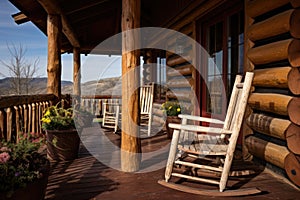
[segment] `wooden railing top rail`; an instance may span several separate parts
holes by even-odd
[[[85,95],[80,97],[83,99],[121,99],[121,95]]]
[[[18,105],[28,104],[33,103],[45,101],[56,101],[57,99],[57,97],[55,95],[51,94],[40,94],[36,95],[22,95],[4,96],[0,96],[0,109]]]

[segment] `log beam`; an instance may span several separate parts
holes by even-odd
[[[300,94],[300,86],[299,88],[300,82],[300,69],[299,67],[297,68],[292,68],[288,75],[288,87],[293,94],[298,95]]]
[[[249,50],[247,54],[248,58],[255,64],[258,65],[271,63],[277,61],[285,60],[288,59],[292,67],[296,67],[300,66],[300,60],[299,56],[300,50],[300,40],[294,39],[286,39],[288,40],[284,40],[260,46],[250,49]]]
[[[274,137],[284,140],[286,139],[285,135],[291,124],[292,124],[291,121],[283,119],[270,117],[265,115],[261,114],[252,113],[247,119],[247,124],[254,130],[260,133]]]
[[[267,19],[261,22],[256,23],[249,27],[248,32],[248,37],[253,41],[255,41],[279,35],[288,32],[290,32],[293,37],[296,38],[300,38],[299,22],[300,14],[300,9],[291,9]]]
[[[285,164],[284,167],[287,174],[289,178],[292,182],[298,186],[300,186],[300,156],[298,155],[294,155],[293,153],[289,153],[291,154],[288,154],[285,160]]]
[[[279,67],[269,68],[254,70],[255,75],[254,76],[253,82],[253,86],[261,87],[280,88],[288,88],[288,75],[291,70],[291,67],[287,66],[288,67]]]
[[[128,31],[131,29],[140,28],[140,0],[122,0],[122,70],[122,124],[121,147],[121,171],[130,172],[138,171],[140,167],[141,157],[141,144],[139,134],[139,115],[140,111],[139,104],[139,83],[140,77],[138,68],[139,64],[140,51],[139,50],[139,36],[136,31]]]
[[[62,30],[64,34],[68,39],[72,46],[78,48],[80,47],[80,43],[76,34],[73,28],[69,22],[66,16],[59,5],[58,4],[56,0],[50,0],[52,1],[46,0],[38,0],[38,1],[46,11],[48,14],[53,15],[60,15],[61,17],[62,26]]]
[[[253,136],[250,136],[246,138],[245,142],[248,149],[251,154],[261,159],[271,163],[283,169],[284,169],[285,159],[289,153],[288,149],[284,146],[281,146],[261,139]]]
[[[270,1],[252,0],[246,0],[246,8],[249,16],[253,18],[254,18],[265,13],[289,3],[291,1],[289,0],[274,0]]]
[[[252,93],[249,98],[248,100],[248,104],[252,109],[257,110],[268,112],[289,117],[292,122],[298,125],[300,125],[300,98],[291,96],[272,93]]]
[[[291,123],[291,124],[288,128],[286,132],[286,137],[287,145],[290,151],[296,154],[300,155],[300,126],[299,126],[295,124]]]
[[[47,70],[48,76],[47,89],[47,93],[49,94],[53,94],[60,99],[61,95],[61,53],[60,55],[61,49],[61,20],[59,15],[48,15],[47,25],[48,45],[48,57]]]

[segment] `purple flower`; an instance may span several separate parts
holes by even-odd
[[[5,163],[10,159],[10,155],[6,152],[4,152],[0,154],[0,163]]]
[[[16,172],[15,174],[15,178],[16,177],[20,176],[20,172]]]

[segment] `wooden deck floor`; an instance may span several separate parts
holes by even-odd
[[[78,200],[99,199],[103,200],[108,199],[137,200],[154,200],[158,199],[171,200],[187,199],[191,200],[196,199],[225,199],[227,198],[202,196],[190,194],[170,189],[162,186],[157,183],[158,180],[163,178],[165,160],[167,154],[164,148],[168,148],[170,140],[166,139],[166,135],[159,135],[152,138],[142,140],[143,152],[150,152],[159,149],[164,149],[148,156],[142,157],[142,169],[143,173],[126,173],[118,170],[118,148],[111,148],[112,144],[120,145],[120,136],[106,131],[99,135],[97,128],[91,128],[82,136],[83,142],[87,147],[81,146],[78,159],[68,162],[52,162],[52,172],[49,178],[45,199]],[[299,199],[300,195],[300,191],[277,177],[277,178],[264,170],[253,176],[248,178],[230,179],[229,186],[236,188],[256,187],[263,191],[261,194],[252,196],[238,197],[235,198],[252,199]],[[209,186],[196,183],[197,187],[209,188],[216,188],[216,186]],[[109,138],[109,141],[103,140],[97,140],[102,137]],[[102,161],[113,168],[107,166],[101,162]],[[103,145],[106,148],[98,148]],[[108,163],[109,156],[111,158]]]

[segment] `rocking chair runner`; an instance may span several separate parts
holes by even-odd
[[[257,188],[235,191],[227,191],[223,192],[226,186],[232,162],[237,140],[242,123],[253,78],[253,73],[247,71],[244,83],[241,83],[242,77],[237,75],[234,85],[226,116],[225,121],[197,116],[185,115],[179,115],[182,120],[181,124],[169,124],[169,127],[174,128],[168,160],[165,173],[165,180],[160,180],[159,183],[165,186],[182,191],[198,194],[221,196],[235,196],[253,194],[260,192]],[[172,176],[213,184],[219,185],[219,191],[201,191],[177,184],[169,183],[169,181]],[[206,172],[211,172],[221,174],[221,177],[219,181],[214,179],[200,177],[196,174],[198,170],[203,170]],[[207,122],[211,124],[219,124],[223,125],[223,128],[208,127],[186,123],[189,121],[194,121]],[[186,175],[186,172],[178,173],[173,172],[173,167],[176,165],[181,167],[185,166],[188,169],[193,169],[193,171]],[[204,158],[208,158],[213,161],[211,162],[196,163],[195,161],[201,158],[204,160]],[[191,138],[196,138],[196,141],[190,142]]]

